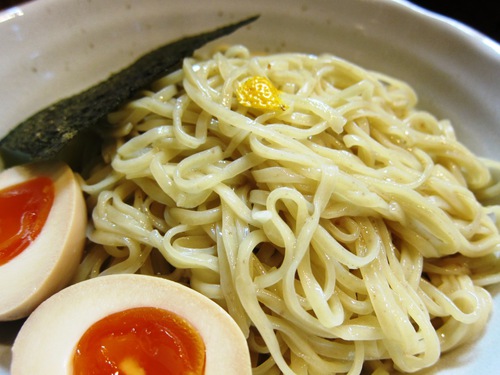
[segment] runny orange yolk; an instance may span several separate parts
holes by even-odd
[[[51,209],[54,199],[54,185],[51,179],[47,177],[37,177],[21,183],[11,186],[0,191],[0,265],[5,264],[24,251],[37,237],[44,226]]]
[[[84,334],[77,345],[73,361],[73,375],[154,375],[158,374],[179,375],[196,375],[204,373],[205,359],[205,345],[198,331],[185,319],[174,313],[163,309],[151,307],[138,307],[112,314],[93,324]]]

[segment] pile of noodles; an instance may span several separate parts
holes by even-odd
[[[205,60],[185,59],[182,69],[159,80],[150,89],[108,117],[109,127],[103,131],[102,159],[82,174],[82,184],[92,217],[88,233],[89,246],[75,281],[112,273],[154,274],[184,283],[225,307],[247,337],[255,374],[307,374],[412,372],[433,365],[442,353],[476,337],[487,323],[493,300],[484,287],[500,282],[498,206],[481,204],[500,194],[491,174],[499,165],[478,158],[456,140],[451,123],[416,109],[417,95],[405,82],[366,70],[331,55],[283,54],[253,57],[245,47],[232,46]],[[265,77],[279,90],[283,108],[254,108],[239,104],[236,93],[245,78]]]

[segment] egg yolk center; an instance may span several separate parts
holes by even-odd
[[[0,265],[5,264],[24,251],[37,237],[44,226],[51,209],[54,199],[54,185],[51,179],[47,177],[37,177],[24,182],[11,186],[0,191]]]
[[[163,309],[151,307],[138,307],[112,314],[93,324],[84,334],[77,345],[73,360],[73,375],[151,375],[155,374],[182,375],[196,375],[204,373],[205,361],[205,345],[199,333],[190,323],[180,316],[174,313]]]

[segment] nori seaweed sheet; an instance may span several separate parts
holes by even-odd
[[[0,142],[0,150],[6,159],[16,159],[20,162],[30,162],[55,158],[57,154],[79,134],[91,128],[112,111],[131,98],[134,93],[150,84],[160,77],[169,73],[180,67],[184,58],[192,55],[194,51],[209,42],[229,34],[246,25],[256,20],[259,16],[254,16],[236,23],[230,24],[211,31],[183,38],[158,48],[141,57],[128,67],[112,75],[106,80],[99,83],[80,93],[61,100],[38,112],[22,122],[5,136]]]

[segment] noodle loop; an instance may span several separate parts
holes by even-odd
[[[456,139],[451,123],[416,108],[417,95],[405,82],[360,67],[330,55],[284,54],[254,57],[243,46],[231,46],[206,59],[185,59],[182,69],[158,81],[136,99],[109,116],[109,132],[101,159],[81,181],[92,213],[87,254],[80,267],[77,279],[122,272],[154,274],[187,284],[216,301],[230,313],[248,339],[255,374],[305,374],[414,372],[433,365],[442,353],[474,338],[485,326],[493,303],[485,286],[500,282],[498,206],[491,204],[500,191],[496,178],[500,175],[500,165],[476,157]],[[238,101],[240,83],[256,77],[275,86],[270,106]]]

